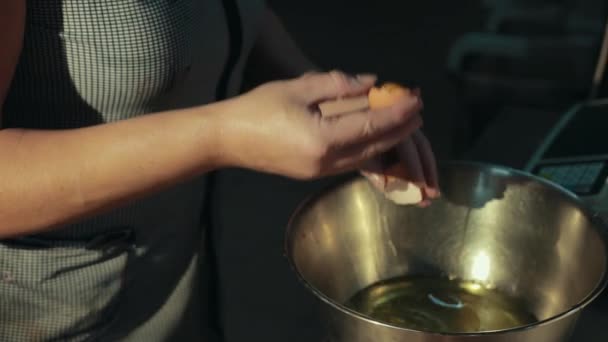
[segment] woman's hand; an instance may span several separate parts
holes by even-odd
[[[420,207],[425,207],[429,205],[431,200],[440,196],[436,160],[430,144],[428,140],[420,130],[416,130],[410,137],[397,145],[392,149],[390,154],[387,159],[387,154],[376,157],[366,163],[362,169],[362,173],[375,187],[381,191],[386,191],[387,187],[390,187],[390,182],[401,182],[400,186],[407,186],[407,182],[412,183],[421,190],[421,201],[417,203]]]
[[[334,71],[327,73],[311,73],[295,79],[268,83],[225,103],[232,109],[226,111],[233,114],[219,119],[219,141],[220,155],[224,165],[247,168],[297,179],[312,179],[357,169],[366,161],[390,149],[408,137],[421,126],[422,120],[419,114],[421,103],[418,97],[404,99],[389,107],[379,110],[366,110],[333,117],[321,117],[318,108],[319,103],[336,98],[366,94],[376,81],[374,76],[350,77],[340,72]]]

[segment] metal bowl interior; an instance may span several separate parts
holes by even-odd
[[[443,197],[428,208],[395,205],[378,192],[363,178],[355,177],[310,198],[299,207],[290,220],[286,242],[287,256],[300,279],[314,294],[330,305],[349,314],[370,319],[343,306],[357,291],[379,281],[405,275],[447,275],[496,287],[526,301],[541,324],[578,310],[593,300],[606,285],[607,247],[604,226],[592,217],[576,197],[564,189],[525,173],[502,167],[468,162],[453,162],[440,165],[440,175]]]

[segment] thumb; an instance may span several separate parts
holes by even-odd
[[[313,73],[305,75],[295,81],[295,91],[297,97],[307,104],[312,104],[344,97],[355,96],[365,94],[374,86],[377,79],[376,75],[368,74],[364,74],[353,76],[335,70],[324,73]]]

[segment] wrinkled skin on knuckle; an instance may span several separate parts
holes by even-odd
[[[365,123],[362,127],[361,136],[361,138],[365,138],[370,137],[375,133],[376,129],[376,128],[373,121],[372,122],[371,118],[368,118]]]
[[[336,70],[331,70],[329,74],[333,81],[336,88],[337,92],[341,96],[347,93],[349,89],[349,81],[347,75],[340,71]]]
[[[297,78],[303,80],[309,79],[312,77],[320,75],[321,74],[317,71],[309,71],[302,74]]]

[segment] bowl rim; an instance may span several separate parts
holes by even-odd
[[[361,180],[361,175],[355,174],[343,179],[339,179],[328,186],[309,195],[299,204],[289,217],[284,240],[284,254],[288,261],[289,266],[296,275],[296,277],[311,293],[331,307],[345,314],[367,322],[373,324],[405,332],[430,335],[447,336],[490,336],[524,331],[547,325],[579,313],[602,293],[608,284],[608,266],[604,270],[600,279],[593,290],[586,296],[568,309],[560,313],[536,322],[511,328],[476,332],[440,332],[414,329],[402,327],[374,320],[332,299],[305,279],[295,263],[293,256],[294,224],[296,219],[319,198],[347,184]],[[603,219],[576,195],[571,191],[560,185],[526,171],[493,163],[462,160],[445,160],[437,163],[442,167],[446,166],[475,167],[479,169],[493,170],[510,173],[515,176],[525,178],[539,183],[555,190],[566,199],[572,202],[593,225],[593,229],[597,232],[604,245],[606,254],[606,264],[608,264],[608,223]]]

